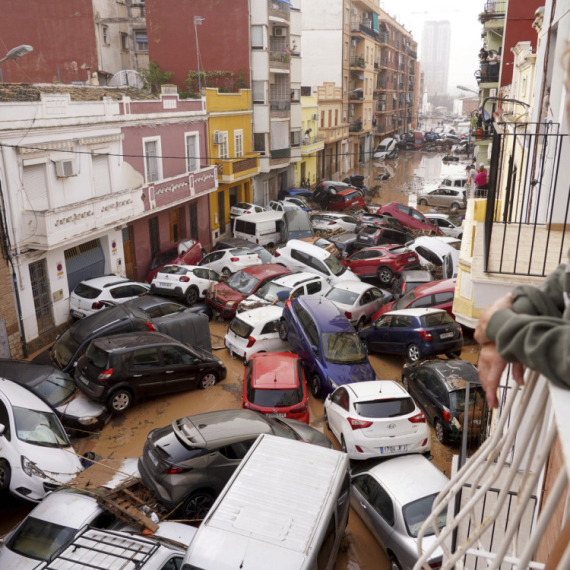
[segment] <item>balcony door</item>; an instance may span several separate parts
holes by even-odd
[[[45,259],[29,264],[30,279],[38,329],[38,335],[42,334],[55,326],[47,268],[47,263]]]

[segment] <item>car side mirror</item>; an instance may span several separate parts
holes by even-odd
[[[5,431],[5,426],[2,424],[0,424],[0,435],[3,435]]]
[[[318,350],[317,346],[313,345],[311,345],[311,348],[315,354],[316,352],[317,354]]]

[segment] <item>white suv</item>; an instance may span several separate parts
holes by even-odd
[[[201,298],[205,298],[212,284],[216,284],[220,279],[219,274],[204,267],[184,265],[165,265],[157,274],[151,283],[150,290],[152,294],[156,294],[184,299],[188,305],[194,304]]]
[[[241,248],[235,248],[218,250],[207,255],[199,262],[199,266],[211,269],[217,273],[228,276],[238,271],[254,265],[262,265],[261,257],[250,248]]]
[[[80,318],[91,315],[103,308],[110,305],[123,303],[130,300],[138,297],[148,292],[149,288],[149,284],[136,282],[114,275],[103,276],[87,279],[78,284],[70,295],[70,311],[73,317]]]

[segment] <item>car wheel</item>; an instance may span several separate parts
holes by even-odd
[[[317,399],[321,397],[322,388],[321,384],[321,380],[318,374],[315,374],[311,377],[310,382],[310,387],[311,393],[315,399]]]
[[[377,272],[377,276],[380,282],[385,285],[389,285],[392,279],[393,275],[393,274],[392,270],[388,267],[385,266],[383,267],[378,268]]]
[[[390,570],[402,570],[400,563],[394,555],[391,555],[390,558]]]
[[[194,305],[198,300],[199,296],[199,292],[195,286],[192,286],[187,289],[185,296],[186,303],[190,306]]]
[[[111,394],[107,401],[107,406],[110,411],[116,413],[122,413],[128,409],[132,404],[133,398],[132,394],[129,390],[125,389],[119,389]]]
[[[447,443],[447,438],[444,431],[443,426],[440,420],[436,419],[434,423],[434,427],[436,435],[437,438],[439,442],[443,444]]]
[[[181,514],[184,519],[198,522],[204,519],[214,502],[214,498],[209,492],[199,491],[190,495],[184,502],[181,509]]]
[[[287,322],[284,319],[280,321],[279,326],[279,336],[282,341],[285,342],[288,340],[288,326]]]
[[[11,469],[9,463],[4,459],[0,459],[0,491],[9,489],[10,482],[11,478]]]
[[[407,377],[405,376],[402,377],[402,383],[404,388],[408,393],[409,391],[409,382]]]
[[[221,273],[225,276],[230,276],[231,274],[231,272],[229,268],[225,267],[226,268],[223,268]]]
[[[202,376],[199,382],[199,388],[203,390],[215,386],[218,380],[218,375],[214,372],[208,372]]]
[[[347,453],[347,449],[345,441],[344,436],[341,435],[341,450],[345,453]]]
[[[365,321],[363,317],[357,324],[356,329],[357,331],[361,331],[364,327],[365,325]]]
[[[448,353],[447,352],[446,357],[449,359],[456,359],[460,357],[461,355],[461,351],[456,351]]]
[[[415,344],[411,344],[410,346],[409,344],[407,351],[407,355],[410,361],[414,362],[418,361],[421,357],[421,351],[419,347]]]
[[[419,205],[423,206],[427,206],[428,204],[427,200],[423,199],[420,199],[418,202]]]
[[[452,211],[456,211],[460,209],[460,207],[458,203],[454,202],[455,203],[452,203],[450,208]]]

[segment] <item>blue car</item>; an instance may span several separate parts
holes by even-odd
[[[376,375],[370,363],[366,352],[352,325],[331,301],[323,297],[310,297],[302,296],[286,302],[279,328],[281,340],[288,340],[294,352],[298,354],[303,364],[311,393],[315,398],[324,397],[333,392],[338,386],[355,382],[376,380]]]
[[[415,362],[427,356],[445,354],[449,357],[455,358],[460,356],[463,345],[463,338],[461,326],[444,310],[438,309],[405,309],[388,312],[384,314],[369,327],[360,331],[359,335],[365,348],[371,352],[376,352],[407,355],[410,361]]]
[[[283,189],[278,192],[278,200],[282,200],[286,197],[297,197],[305,199],[311,199],[313,193],[311,190],[304,188],[294,188],[290,189]]]

